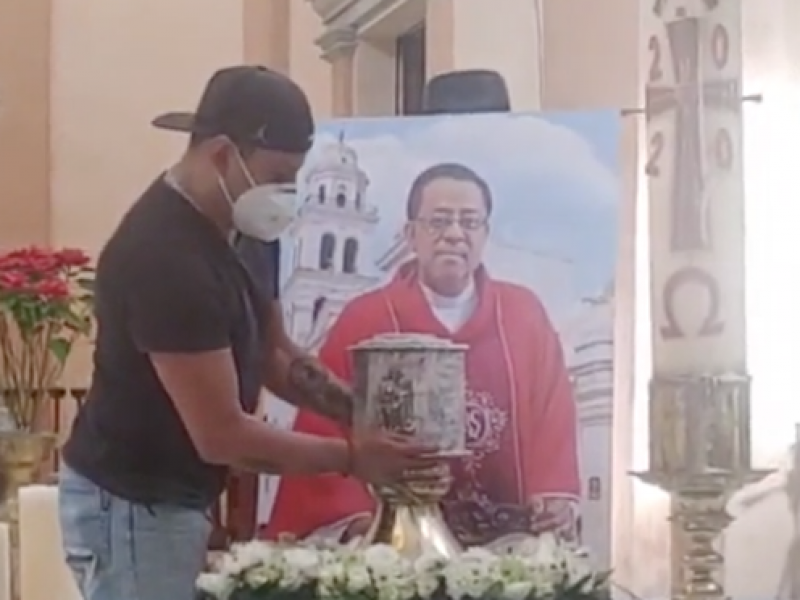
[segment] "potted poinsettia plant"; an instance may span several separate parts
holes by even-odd
[[[29,482],[54,445],[53,437],[37,430],[50,389],[57,384],[76,341],[90,333],[92,294],[94,278],[90,258],[83,251],[75,249],[54,250],[30,247],[0,254],[0,394],[10,426],[0,433],[0,464],[9,482],[7,494],[15,493],[15,488]]]

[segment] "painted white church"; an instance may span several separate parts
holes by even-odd
[[[381,256],[370,258],[366,252],[379,220],[378,209],[368,202],[369,177],[359,166],[357,153],[341,139],[320,150],[314,163],[306,172],[301,188],[305,195],[297,219],[289,233],[293,250],[282,294],[288,330],[297,343],[312,351],[318,350],[325,338],[326,332],[350,299],[384,282],[412,254],[400,232]],[[491,264],[493,276],[526,285],[537,291],[561,334],[579,408],[580,437],[584,506],[583,532],[587,543],[596,550],[599,560],[608,565],[610,530],[611,440],[613,361],[612,295],[608,293],[584,301],[577,307],[565,307],[565,300],[575,298],[571,288],[572,266],[566,261],[491,241],[485,258]],[[273,402],[269,410],[271,419],[276,425],[289,426],[294,411]],[[524,264],[527,275],[521,275],[518,264]]]
[[[307,175],[303,187],[306,194],[297,219],[288,233],[292,241],[292,264],[282,292],[288,329],[295,342],[315,351],[322,343],[326,331],[348,300],[378,283],[378,278],[365,276],[364,251],[378,223],[378,210],[365,202],[369,181],[365,172],[358,167],[356,152],[341,141],[323,149]]]

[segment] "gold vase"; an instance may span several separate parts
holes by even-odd
[[[9,525],[11,560],[11,578],[12,598],[20,598],[19,529],[19,492],[22,487],[36,483],[42,466],[51,455],[56,443],[56,435],[49,433],[34,433],[19,431],[0,432],[0,521]]]
[[[18,494],[21,487],[36,483],[42,466],[51,455],[56,443],[56,435],[49,433],[34,433],[18,431],[0,432],[0,521],[15,524],[18,519]]]

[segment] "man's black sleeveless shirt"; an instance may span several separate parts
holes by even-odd
[[[91,386],[62,453],[65,462],[73,469],[117,497],[145,504],[169,503],[203,510],[215,501],[225,486],[226,468],[208,464],[200,458],[172,402],[158,378],[148,357],[149,353],[193,353],[232,348],[239,380],[241,405],[251,413],[257,405],[264,362],[266,304],[277,291],[277,243],[263,247],[268,259],[259,266],[271,271],[252,274],[219,230],[173,188],[159,177],[127,213],[99,256],[95,288],[96,342]]]

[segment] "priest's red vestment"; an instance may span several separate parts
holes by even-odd
[[[469,458],[454,466],[455,482],[444,503],[445,518],[464,544],[484,544],[510,534],[554,530],[566,537],[577,536],[579,488],[575,407],[560,341],[539,299],[528,288],[491,279],[483,268],[476,273],[477,308],[466,323],[454,333],[449,332],[435,316],[417,279],[416,262],[406,263],[388,285],[351,300],[331,329],[319,355],[322,362],[341,378],[349,381],[353,376],[349,347],[383,332],[414,332],[431,334],[467,344],[467,425]],[[371,511],[374,502],[358,480],[335,475],[308,477],[282,477],[265,516],[262,512],[262,536],[273,537],[287,531],[302,537],[355,514]],[[302,409],[290,424],[297,431],[330,436],[343,435],[337,424]]]

